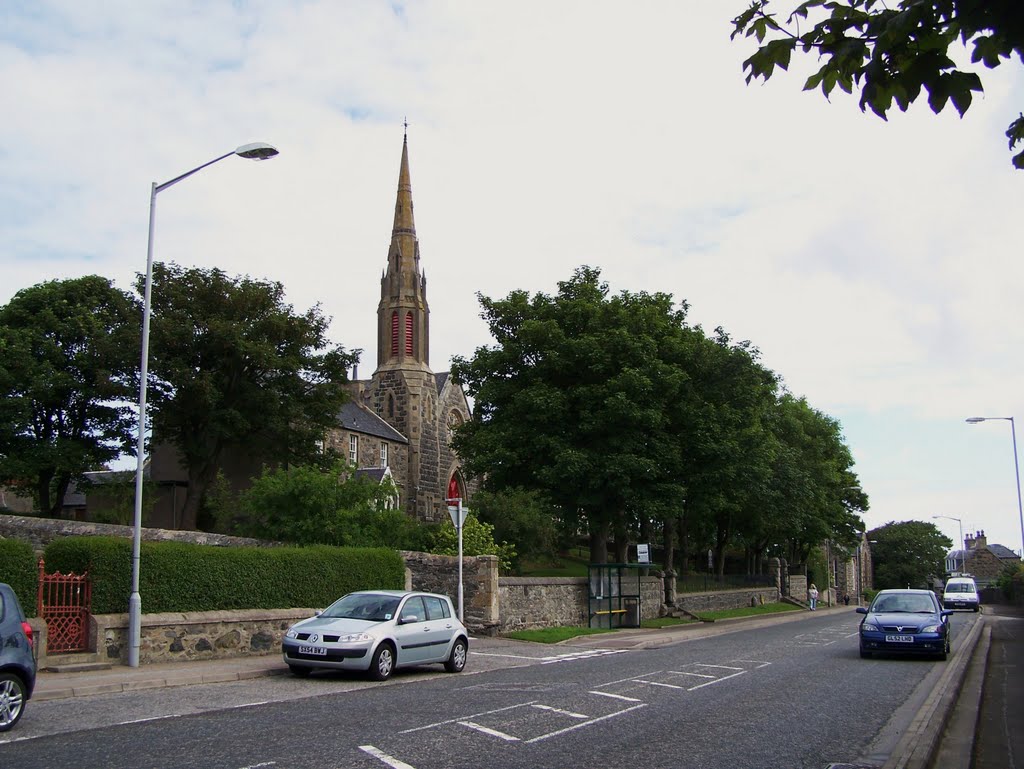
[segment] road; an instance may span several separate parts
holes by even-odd
[[[37,703],[19,727],[15,741],[0,745],[0,766],[27,769],[165,767],[320,769],[351,767],[358,769],[496,769],[634,766],[648,769],[825,768],[832,764],[880,767],[945,666],[925,659],[859,659],[856,636],[858,616],[851,611],[792,622],[745,626],[738,631],[641,650],[605,650],[568,646],[551,647],[493,642],[475,644],[465,674],[405,671],[385,684],[374,684],[340,673],[304,679],[280,678]],[[953,616],[954,643],[978,617],[960,612]]]

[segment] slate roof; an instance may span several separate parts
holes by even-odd
[[[348,402],[343,405],[338,416],[339,425],[344,429],[369,435],[400,443],[408,443],[408,439],[381,418],[371,411],[354,402]]]
[[[380,483],[388,473],[388,468],[375,467],[377,468],[359,468],[355,471],[357,476],[366,476]]]
[[[437,392],[440,394],[448,378],[449,378],[450,372],[444,372],[435,374]]]
[[[988,545],[988,547],[998,558],[1003,559],[1021,560],[1020,559],[1017,554],[1005,546],[998,544]]]

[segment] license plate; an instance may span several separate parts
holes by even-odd
[[[301,654],[324,656],[327,654],[327,649],[323,647],[311,646],[299,646],[298,651]]]
[[[905,635],[886,635],[885,640],[890,643],[914,643],[914,637]]]

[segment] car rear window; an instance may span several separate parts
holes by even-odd
[[[438,620],[450,616],[448,610],[447,603],[440,598],[435,596],[424,596],[423,598],[426,608],[426,618],[429,620]]]

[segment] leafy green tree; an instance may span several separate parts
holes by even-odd
[[[638,505],[664,475],[658,457],[675,440],[669,435],[666,407],[683,375],[664,362],[661,347],[678,334],[686,311],[674,309],[670,295],[623,292],[612,298],[597,269],[581,266],[569,281],[559,282],[556,296],[516,291],[500,302],[481,296],[482,313],[496,344],[478,349],[472,359],[455,358],[451,372],[475,400],[475,418],[457,429],[454,444],[468,472],[484,479],[486,490],[521,488],[541,493],[557,507],[565,523],[589,532],[592,561],[607,562],[607,543],[614,527],[621,528],[628,505]]]
[[[138,398],[139,308],[132,297],[114,288],[105,277],[89,276],[81,278],[46,282],[20,291],[0,311],[0,483],[33,497],[39,510],[48,515],[59,515],[68,486],[123,454],[134,454],[133,440],[135,420],[133,402]]]
[[[347,371],[358,358],[359,351],[347,352],[340,346],[329,348],[326,333],[329,321],[316,306],[299,315],[285,302],[282,284],[257,281],[247,277],[231,278],[218,269],[189,269],[157,263],[153,266],[151,353],[153,405],[153,433],[155,440],[175,445],[187,470],[189,483],[183,506],[182,528],[195,528],[202,498],[228,455],[247,457],[255,463],[285,464],[323,461],[325,457],[317,453],[317,443],[336,422],[337,413],[346,396]],[[142,292],[143,275],[136,286]]]
[[[495,539],[493,526],[480,520],[474,513],[468,511],[463,527],[463,556],[494,555],[498,557],[500,568],[506,571],[510,570],[516,557],[516,549],[514,545],[504,542],[498,543]],[[451,520],[446,518],[433,532],[429,552],[441,555],[458,556],[458,532]]]
[[[524,558],[535,561],[554,561],[558,551],[558,511],[537,492],[520,489],[509,489],[500,492],[480,491],[473,496],[474,511],[481,522],[492,526],[495,540],[512,543],[515,547],[516,555],[511,564],[515,570]]]
[[[390,479],[382,483],[356,472],[354,467],[339,463],[329,468],[308,465],[268,468],[245,490],[238,495],[232,494],[222,474],[212,486],[209,503],[221,528],[234,534],[303,545],[320,544],[367,547],[416,548],[427,540],[422,525],[399,510],[390,507],[397,497],[397,491]]]
[[[944,573],[944,557],[952,545],[952,541],[947,537],[931,522],[913,521],[891,522],[868,533],[868,539],[873,542],[871,550],[874,569],[874,584],[877,589],[896,588],[925,588],[930,586],[931,579]]]
[[[994,68],[1015,57],[1024,64],[1024,18],[1019,0],[904,0],[888,3],[877,0],[806,0],[795,7],[784,24],[768,11],[769,0],[755,0],[746,11],[733,20],[733,36],[755,37],[760,46],[743,64],[748,83],[755,78],[769,79],[777,67],[787,71],[794,51],[814,52],[824,63],[804,84],[804,90],[820,89],[827,98],[837,86],[847,93],[860,89],[860,107],[884,118],[894,102],[903,112],[926,90],[930,108],[937,114],[950,102],[962,117],[972,103],[973,94],[984,91],[979,74],[954,62],[950,49],[961,44],[970,49],[971,64]],[[1011,151],[1024,139],[1024,112],[1005,131]],[[1014,167],[1024,170],[1024,150],[1013,157]],[[801,26],[801,20],[815,19],[813,26]]]

